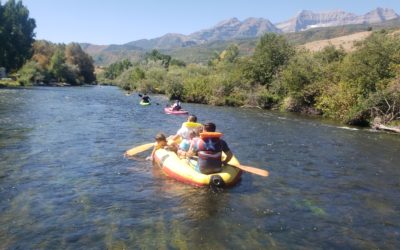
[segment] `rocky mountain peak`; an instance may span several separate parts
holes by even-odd
[[[364,15],[358,16],[352,13],[347,12],[340,10],[331,11],[323,12],[315,12],[308,10],[304,10],[300,12],[294,17],[287,21],[275,24],[276,26],[284,32],[294,32],[306,30],[311,28],[320,27],[325,27],[346,25],[350,24],[373,23],[385,21],[400,17],[391,9],[378,8]]]
[[[262,18],[249,18],[243,21],[241,21],[236,18],[232,18],[227,20],[222,21],[215,26],[209,29],[202,30],[189,35],[190,40],[199,41],[205,41],[226,40],[236,38],[256,37],[261,35],[267,32],[275,32],[280,33],[280,30],[275,27],[269,20]]]
[[[221,21],[222,22],[217,23],[214,27],[215,28],[227,26],[235,26],[240,25],[241,22],[235,17],[230,19],[229,19]]]
[[[384,8],[380,8],[380,7],[369,12],[362,17],[362,19],[369,22],[370,23],[383,22],[381,21],[391,20],[397,18],[399,18],[399,15],[392,9]]]

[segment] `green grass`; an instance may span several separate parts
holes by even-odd
[[[18,87],[20,86],[19,82],[12,80],[0,80],[0,87]]]

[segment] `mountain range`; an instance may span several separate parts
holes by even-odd
[[[170,33],[160,37],[152,39],[144,39],[127,43],[126,45],[135,46],[145,49],[150,49],[154,48],[163,49],[169,49],[179,47],[183,47],[196,45],[211,41],[258,37],[267,32],[282,33],[297,32],[319,27],[324,27],[341,26],[351,24],[368,24],[377,23],[397,18],[400,16],[392,9],[378,8],[360,16],[339,10],[335,11],[317,13],[307,10],[303,10],[295,16],[287,21],[275,24],[271,23],[268,19],[260,18],[248,18],[243,21],[233,18],[223,21],[211,28],[198,31],[189,35],[175,34]]]
[[[366,25],[379,23],[395,19],[400,19],[400,17],[393,9],[381,8],[377,8],[365,14],[358,16],[352,13],[339,10],[323,12],[315,12],[308,10],[303,10],[290,19],[286,21],[274,24],[267,19],[263,18],[255,18],[251,17],[241,21],[236,18],[232,18],[221,22],[210,28],[198,31],[188,35],[169,33],[157,38],[136,40],[122,45],[104,45],[82,44],[83,49],[94,58],[97,64],[103,64],[108,61],[110,54],[114,57],[118,58],[117,54],[124,54],[129,58],[126,52],[135,52],[130,55],[130,59],[135,58],[146,51],[154,49],[165,50],[175,50],[181,48],[191,47],[217,41],[227,41],[237,39],[243,39],[256,38],[268,32],[281,33],[285,34],[309,30],[315,28],[340,26],[360,24]]]
[[[353,24],[370,24],[377,23],[397,18],[400,16],[392,9],[378,8],[374,10],[369,12],[364,15],[358,16],[354,14],[339,10],[326,12],[315,13],[311,11],[304,10],[299,13],[294,17],[287,21],[275,24],[277,25],[275,26],[283,32],[296,32],[318,27],[326,27],[339,26]]]

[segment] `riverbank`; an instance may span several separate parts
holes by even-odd
[[[382,124],[373,124],[371,127],[374,129],[379,130],[391,132],[398,133],[400,133],[400,126],[389,126]]]
[[[17,87],[22,86],[17,81],[10,79],[4,78],[0,80],[0,88],[11,87]]]

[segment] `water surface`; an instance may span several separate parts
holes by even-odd
[[[266,178],[246,173],[235,187],[216,192],[208,188],[198,188],[179,183],[164,176],[160,170],[144,159],[148,153],[141,154],[135,161],[122,158],[124,150],[152,141],[157,131],[173,135],[187,116],[164,115],[163,108],[167,101],[164,96],[152,96],[153,105],[144,107],[139,105],[139,97],[135,95],[128,96],[122,91],[113,87],[48,88],[42,87],[26,89],[0,89],[0,249],[7,249],[283,249],[397,249],[400,244],[400,153],[400,135],[349,128],[326,120],[268,111],[209,106],[183,103],[183,107],[198,116],[200,121],[213,120],[242,164],[270,170],[270,176]]]

